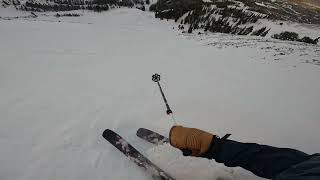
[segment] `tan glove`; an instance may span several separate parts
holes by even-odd
[[[170,144],[175,147],[183,151],[188,150],[192,151],[192,156],[200,156],[207,152],[213,140],[214,136],[211,134],[202,130],[194,128],[188,128],[181,126],[173,126],[170,131],[169,136]]]

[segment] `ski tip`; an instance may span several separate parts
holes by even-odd
[[[154,131],[144,128],[139,128],[136,133],[137,136],[142,135],[156,133]]]
[[[142,132],[146,130],[145,128],[139,128],[136,133],[136,135],[138,135]]]
[[[105,139],[106,138],[115,133],[111,130],[109,129],[107,129],[105,130],[104,131],[102,135]]]

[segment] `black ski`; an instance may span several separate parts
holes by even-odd
[[[174,180],[174,178],[173,178],[167,174],[162,170],[154,164],[131,145],[124,139],[119,135],[113,131],[109,129],[106,129],[103,133],[103,137],[108,141],[126,156],[133,162],[137,165],[141,167],[148,173],[156,180]]]
[[[168,141],[170,140],[166,137],[158,133],[148,129],[143,128],[139,128],[136,134],[136,135],[142,139],[146,140],[148,142],[156,145],[160,145],[166,143],[170,142]]]

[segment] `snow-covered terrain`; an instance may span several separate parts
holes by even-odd
[[[231,139],[247,142],[254,142],[283,147],[297,148],[308,153],[320,152],[319,136],[320,78],[320,46],[252,37],[234,36],[222,34],[194,35],[186,35],[172,29],[178,25],[173,22],[156,20],[153,14],[133,9],[117,9],[106,12],[98,13],[82,11],[83,16],[57,18],[52,15],[35,18],[21,18],[9,20],[0,19],[0,179],[9,180],[84,180],[91,179],[136,180],[151,179],[100,136],[105,128],[114,129],[153,161],[177,179],[260,179],[240,168],[228,168],[209,160],[182,156],[180,152],[167,145],[153,147],[135,136],[136,130],[140,127],[150,128],[166,135],[172,125],[170,118],[166,116],[164,106],[157,86],[151,80],[151,75],[159,72],[162,76],[161,82],[178,124],[200,128],[219,135],[232,132]]]

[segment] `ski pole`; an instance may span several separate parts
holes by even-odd
[[[167,109],[166,111],[167,115],[171,115],[172,119],[175,125],[176,124],[177,124],[174,118],[172,110],[171,110],[166,98],[161,87],[160,82],[160,76],[159,74],[155,74],[153,75],[152,76],[152,80],[157,83],[157,84],[159,88],[163,99]]]

